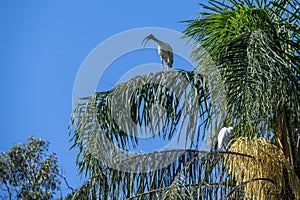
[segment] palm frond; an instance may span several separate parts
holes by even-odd
[[[87,180],[84,185],[74,192],[73,197],[80,199],[81,195],[88,196],[95,196],[100,199],[126,199],[169,199],[176,198],[189,199],[197,197],[205,196],[209,199],[214,199],[220,196],[225,196],[235,185],[233,181],[228,177],[227,169],[221,166],[224,161],[224,156],[234,156],[252,158],[252,156],[245,154],[233,152],[214,152],[191,150],[182,149],[184,150],[167,150],[138,155],[119,161],[118,165],[136,166],[136,172],[129,172],[113,169],[98,163],[96,173]],[[152,163],[147,170],[138,167],[144,164],[150,160]],[[162,166],[161,162],[169,161],[172,161],[166,166]],[[206,170],[211,170],[210,176],[203,172]],[[156,170],[150,170],[151,166],[157,168]],[[122,187],[122,191],[118,190]]]
[[[274,10],[268,8],[264,9],[260,8],[248,7],[241,2],[231,7],[224,6],[221,13],[212,13],[203,15],[203,17],[188,23],[188,27],[185,31],[188,37],[192,37],[201,44],[200,48],[195,50],[193,54],[194,59],[199,62],[201,67],[198,68],[204,77],[208,79],[210,91],[221,99],[222,104],[227,104],[224,115],[228,116],[227,120],[227,124],[231,124],[235,123],[238,128],[244,127],[244,130],[237,131],[245,133],[249,132],[254,133],[255,129],[258,135],[263,133],[267,136],[270,136],[272,131],[272,118],[282,101],[289,102],[291,110],[298,110],[300,93],[299,82],[299,54],[295,53],[295,49],[299,52],[299,45],[295,43],[299,38],[293,37],[283,39],[278,33],[278,21],[274,19]],[[294,45],[289,49],[293,51],[287,54],[284,44]],[[299,23],[299,16],[297,20],[293,18],[293,21]],[[207,65],[207,59],[211,60],[208,62],[215,64]],[[208,56],[204,57],[203,48]],[[260,2],[261,6],[266,5],[266,3]],[[205,69],[199,69],[204,65]]]
[[[182,124],[184,120],[187,128],[185,131],[191,139],[200,135],[200,130],[196,127],[200,120],[205,124],[209,118],[209,92],[202,86],[202,75],[193,72],[177,71],[169,72],[165,73],[158,73],[137,77],[125,83],[119,85],[111,91],[96,93],[93,97],[83,98],[79,100],[75,107],[71,118],[70,133],[74,133],[72,138],[75,142],[74,146],[78,145],[82,146],[88,139],[101,132],[107,139],[117,144],[122,148],[130,148],[137,144],[139,136],[144,134],[147,137],[157,134],[165,139],[171,139],[176,128],[182,133],[182,127],[177,127],[179,120]],[[194,134],[198,132],[197,136]]]

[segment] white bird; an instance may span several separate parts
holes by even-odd
[[[169,44],[162,41],[158,39],[151,34],[150,33],[143,41],[142,43],[144,47],[146,44],[150,39],[154,41],[158,44],[158,52],[160,56],[160,58],[162,62],[162,67],[164,71],[164,62],[166,62],[168,66],[168,69],[170,69],[172,68],[173,60],[173,52],[172,48]]]
[[[233,134],[232,135],[233,127],[224,127],[219,131],[217,141],[218,139],[218,148],[220,149],[225,145],[226,145],[228,141]]]

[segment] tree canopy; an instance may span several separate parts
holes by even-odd
[[[27,143],[23,144],[17,144],[12,147],[12,149],[7,152],[1,152],[0,157],[0,189],[3,193],[0,194],[1,199],[51,199],[59,187],[60,183],[59,176],[59,169],[57,163],[57,159],[54,153],[47,155],[46,152],[50,144],[41,139],[36,139],[32,137],[29,137]]]

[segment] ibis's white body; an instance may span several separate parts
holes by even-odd
[[[226,145],[228,141],[232,135],[232,133],[233,127],[223,127],[219,132],[217,140],[218,140],[218,148],[220,149],[225,145]]]
[[[163,70],[164,68],[164,62],[166,62],[168,66],[169,70],[170,69],[172,68],[173,60],[173,52],[172,48],[169,44],[162,41],[158,39],[151,34],[150,34],[143,40],[144,46],[145,46],[148,41],[150,39],[154,41],[158,44],[158,53],[159,53],[162,64]]]
[[[173,59],[173,55],[172,51],[173,53],[172,47],[167,43],[162,42],[158,43],[158,52],[160,56],[160,58],[162,62],[163,67],[164,69],[164,62],[166,62],[169,68],[172,68]]]

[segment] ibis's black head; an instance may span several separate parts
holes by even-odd
[[[151,34],[150,33],[147,37],[146,36],[142,42],[142,45],[145,46],[147,42],[151,39],[152,39],[152,40],[156,38]]]

